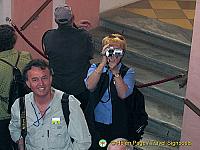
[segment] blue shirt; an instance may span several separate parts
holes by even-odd
[[[97,105],[94,111],[95,119],[96,122],[98,122],[106,124],[112,124],[112,100],[111,102],[112,96],[109,100],[109,94],[108,89],[107,89],[104,94],[101,100]],[[127,72],[123,79],[125,83],[128,87],[128,90],[126,94],[126,97],[128,97],[133,91],[135,80],[134,81],[135,73],[133,68],[130,68]],[[88,73],[86,79],[84,80],[87,88],[87,81],[88,77],[92,74],[97,67],[95,64],[92,64],[88,71]],[[111,81],[112,77],[112,72],[110,71],[108,71],[109,77],[109,82]],[[104,73],[108,70],[107,69],[105,66],[103,69],[103,73]],[[118,66],[119,70],[121,66],[121,62]],[[103,103],[104,101],[106,103]],[[108,88],[110,88],[109,86]],[[103,102],[101,102],[102,100]]]

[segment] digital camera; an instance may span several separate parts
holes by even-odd
[[[123,56],[123,50],[119,48],[111,47],[109,47],[105,49],[106,53],[105,54],[107,57],[116,56],[114,57]]]

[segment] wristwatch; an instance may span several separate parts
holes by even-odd
[[[120,76],[120,73],[117,73],[112,75],[117,78]]]

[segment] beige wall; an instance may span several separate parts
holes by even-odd
[[[193,102],[196,106],[200,108],[200,33],[199,35],[200,29],[200,0],[197,0],[195,16],[195,20],[194,24],[193,33],[192,45],[190,57],[189,70],[188,80],[186,94],[186,98],[187,98]],[[200,141],[199,143],[200,135],[200,117],[199,117],[191,110],[185,105],[183,118],[182,133],[181,141],[190,141],[192,142],[192,146],[184,146],[180,147],[180,150],[198,150],[200,146]]]
[[[7,23],[5,19],[7,17],[11,17],[11,0],[0,0],[0,24],[3,24]]]
[[[75,22],[80,21],[78,20],[85,19],[90,20],[91,23],[93,28],[97,26],[99,22],[99,6],[100,0],[66,0],[66,3],[70,5],[71,6],[73,11],[75,15]]]
[[[52,28],[52,3],[50,3],[44,11],[40,14],[38,18],[34,21],[23,31],[22,32],[34,45],[40,49],[41,49],[41,38],[44,32],[47,30]],[[15,24],[20,28],[35,11],[47,0],[36,1],[30,0],[12,0],[12,18]],[[40,57],[37,52],[35,52],[18,34],[18,39],[15,48],[16,48],[20,50],[24,50],[29,51],[31,52],[33,57]]]
[[[120,7],[134,2],[138,1],[140,0],[100,0],[100,13],[108,10]]]

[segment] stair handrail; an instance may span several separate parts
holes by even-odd
[[[192,101],[188,99],[184,99],[184,104],[185,104],[196,114],[200,117],[200,110]]]
[[[11,18],[7,17],[6,16],[6,21],[8,21],[16,31],[25,41],[28,45],[29,45],[37,52],[43,57],[48,60],[48,58],[45,54],[40,51],[42,50],[40,50],[28,40],[25,36],[18,28],[12,21]]]
[[[159,84],[174,80],[179,79],[177,78],[181,78],[185,75],[184,74],[180,74],[175,76],[170,77],[160,80],[147,83],[143,84],[136,85],[137,88],[142,88],[150,86]]]
[[[32,15],[20,28],[21,30],[19,31],[22,31],[26,29],[39,15],[48,5],[52,0],[46,0]]]

